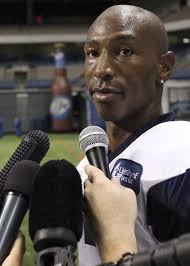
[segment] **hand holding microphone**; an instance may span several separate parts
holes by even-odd
[[[127,251],[132,252],[136,252],[136,241],[134,231],[134,227],[137,215],[137,209],[136,196],[133,190],[124,187],[119,184],[118,181],[110,180],[104,175],[104,173],[95,167],[89,165],[85,167],[85,171],[89,178],[85,182],[85,188],[84,193],[88,208],[88,215],[97,239],[96,240],[100,251],[100,255],[103,262],[114,261],[120,258],[121,255]]]
[[[106,176],[111,179],[111,174],[109,170],[108,155],[107,157],[108,149],[108,138],[104,130],[101,128],[97,126],[88,126],[81,131],[79,138],[80,147],[81,149],[85,154],[90,164],[97,167],[98,168],[103,171]]]
[[[134,227],[137,214],[136,195],[132,189],[123,187],[114,180],[110,181],[100,170],[92,166],[89,165],[85,167],[85,171],[89,178],[89,179],[85,181],[85,196],[88,206],[92,224],[98,237],[97,242],[103,264],[98,266],[122,266],[126,265],[137,266],[153,266],[157,265],[164,266],[178,266],[176,265],[186,266],[190,266],[190,257],[189,253],[190,249],[190,234],[186,234],[172,240],[166,242],[160,243],[155,247],[138,253],[136,253],[136,243],[134,232]],[[137,254],[129,254],[131,253],[135,253]]]

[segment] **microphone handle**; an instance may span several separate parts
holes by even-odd
[[[15,192],[8,192],[8,193],[5,197],[4,203],[2,211],[0,218],[0,265],[2,264],[5,259],[8,255],[15,240],[19,229],[22,222],[23,218],[26,213],[28,206],[28,202],[20,193],[19,195],[14,193]]]
[[[109,165],[108,160],[106,149],[107,148],[100,146],[96,146],[98,147],[94,147],[86,151],[86,157],[87,157],[90,164],[98,168],[103,171],[106,176],[110,179],[111,179],[111,173],[110,173],[108,165]]]
[[[189,266],[190,264],[190,234],[186,234],[179,237],[166,242],[160,243],[154,248],[148,249],[150,250],[145,250],[136,254],[133,256],[131,266],[163,266]],[[125,266],[125,263],[121,263],[120,266]]]
[[[46,227],[48,228],[42,228],[36,231],[33,242],[34,242],[34,248],[37,253],[36,258],[36,266],[74,266],[75,264],[75,257],[74,253],[77,247],[77,240],[75,235],[70,229],[62,227],[55,227],[51,228]]]
[[[109,169],[109,165],[106,148],[102,146],[97,146],[91,148],[85,152],[87,158],[90,164],[98,168],[103,171],[106,176],[110,179],[112,178]],[[96,244],[93,238],[90,228],[88,220],[85,216],[84,218],[84,221],[85,243],[94,246],[96,246]]]

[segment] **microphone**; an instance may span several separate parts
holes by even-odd
[[[7,256],[12,246],[15,239],[16,239],[17,233],[28,208],[29,199],[34,179],[35,178],[40,167],[36,162],[25,160],[18,162],[13,166],[8,175],[4,188],[5,198],[2,210],[0,217],[0,266]]]
[[[97,167],[98,168],[103,171],[106,176],[111,179],[111,174],[109,170],[108,155],[107,157],[108,149],[108,138],[104,130],[101,128],[97,126],[88,126],[82,130],[79,136],[79,141],[81,150],[84,152],[90,164]]]
[[[40,163],[40,162],[46,154],[49,148],[49,140],[47,134],[41,131],[37,130],[32,130],[23,137],[21,142],[16,149],[0,173],[0,211],[1,211],[3,203],[3,190],[6,179],[10,170],[17,161],[26,160],[31,160]]]
[[[121,259],[116,263],[112,262],[104,264],[98,265],[101,266],[124,266],[126,265],[137,266],[188,266],[190,265],[190,233],[182,235],[179,237],[166,242],[160,243],[155,247],[150,249],[139,252],[135,254],[130,257],[126,255],[126,261],[125,258]]]
[[[82,187],[80,175],[77,170],[72,164],[65,160],[52,160],[42,165],[34,183],[29,210],[29,232],[35,251],[37,252],[36,261],[36,266],[51,266],[56,265],[65,266],[74,265],[74,252],[77,246],[77,242],[80,240],[82,233]]]

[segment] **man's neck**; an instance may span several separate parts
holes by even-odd
[[[128,119],[125,123],[120,123],[106,122],[106,129],[109,141],[109,146],[112,152],[116,150],[120,144],[124,142],[127,138],[137,130],[144,127],[146,124],[152,121],[153,121],[161,115],[161,111],[151,115],[147,118],[142,119],[142,116],[139,120],[138,117],[133,117],[132,119]]]
[[[112,152],[116,150],[119,145],[131,135],[131,132],[128,132],[119,127],[113,123],[111,122],[107,122],[106,126],[107,130],[106,129],[109,141],[109,147]]]

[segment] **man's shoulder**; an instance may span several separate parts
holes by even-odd
[[[160,127],[163,128],[170,128],[168,129],[172,128],[171,129],[175,127],[177,128],[181,128],[179,127],[184,126],[190,129],[190,121],[180,120],[175,120],[173,121],[166,121],[158,124],[153,127],[154,128]]]
[[[190,122],[188,121],[168,121],[156,125],[145,132],[142,135],[143,138],[147,136],[149,138],[150,136],[154,138],[159,136],[158,140],[165,139],[169,139],[167,140],[172,141],[174,138],[177,142],[177,140],[180,140],[180,138],[186,138],[183,140],[187,140],[190,144],[189,133],[190,135]]]

